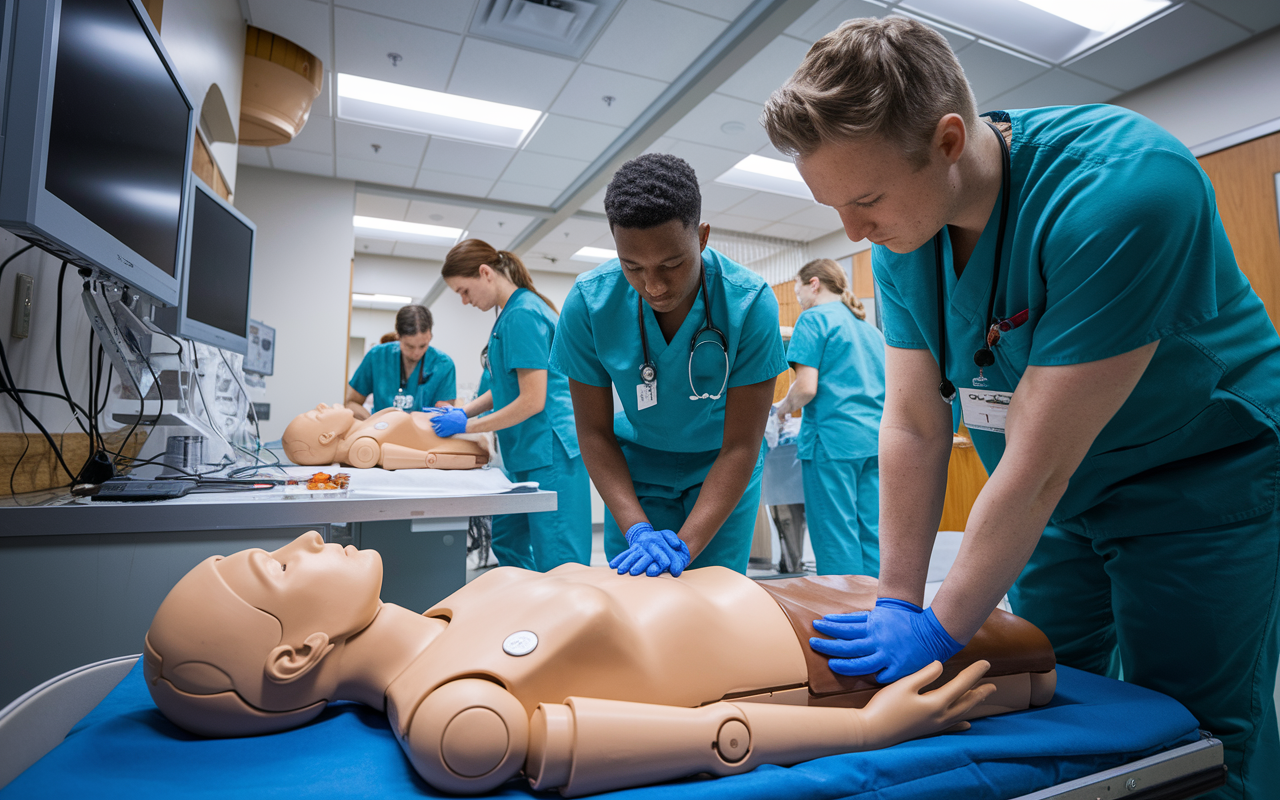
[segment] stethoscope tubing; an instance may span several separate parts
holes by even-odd
[[[719,400],[727,386],[729,365],[727,351],[727,336],[713,324],[707,286],[705,264],[700,262],[700,289],[704,303],[704,324],[691,338],[689,351],[688,374],[692,400],[704,399]],[[716,395],[698,393],[694,385],[692,373],[692,361],[696,349],[703,344],[718,343],[700,339],[708,333],[717,336],[725,361],[725,376],[720,390]],[[638,323],[640,330],[643,360],[640,369],[640,376],[643,382],[650,384],[656,382],[656,366],[651,357],[643,314],[644,302],[643,297],[638,297]]]

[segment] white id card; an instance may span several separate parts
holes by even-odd
[[[637,402],[638,410],[643,410],[657,405],[657,395],[656,382],[652,383],[643,382],[637,385]]]
[[[970,429],[1004,433],[1008,407],[1013,393],[973,388],[959,388],[959,393],[962,405],[964,423]]]

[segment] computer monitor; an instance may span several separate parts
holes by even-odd
[[[166,305],[177,302],[193,141],[198,113],[140,0],[5,0],[0,47],[0,68],[7,88],[2,107],[4,150],[0,171],[0,225],[72,263],[106,273]]]
[[[275,329],[251,318],[249,328],[248,349],[243,362],[243,368],[245,372],[268,376],[273,375],[275,344],[274,346]]]
[[[256,225],[199,179],[194,178],[191,185],[190,211],[185,250],[187,256],[182,274],[177,307],[156,309],[155,320],[167,332],[241,354],[247,353],[253,256]]]

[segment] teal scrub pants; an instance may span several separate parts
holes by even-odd
[[[1277,671],[1277,575],[1280,570],[1280,512],[1273,511],[1251,519],[1207,529],[1125,537],[1088,537],[1083,530],[1054,525],[1047,527],[1027,567],[1008,594],[1014,612],[1040,627],[1053,644],[1059,663],[1096,673],[1111,675],[1172,696],[1188,708],[1204,728],[1224,743],[1228,784],[1204,798],[1280,798],[1280,740],[1273,694]]]
[[[878,492],[879,481],[878,456],[854,460],[831,460],[819,440],[814,446],[813,459],[801,459],[801,465],[805,505],[805,517],[819,575],[867,575],[878,578],[879,561],[878,538],[879,515]]]
[[[492,550],[500,566],[511,566],[545,572],[570,561],[589,566],[591,551],[591,515],[589,477],[581,456],[570,457],[558,437],[554,437],[552,465],[530,470],[507,470],[511,478],[515,482],[537,481],[542,489],[557,492],[557,507],[555,511],[494,516],[492,526]]]
[[[722,566],[744,574],[748,565],[760,500],[763,452],[756,464],[743,496],[708,545],[689,565],[690,569],[710,566]],[[699,483],[683,490],[637,483],[635,487],[640,504],[654,529],[679,532],[697,500],[703,484]],[[624,535],[606,506],[604,524],[604,544],[607,557],[611,559],[628,548]]]

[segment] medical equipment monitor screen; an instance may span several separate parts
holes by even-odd
[[[3,115],[4,159],[0,183],[0,224],[77,265],[99,269],[166,304],[177,300],[195,122],[194,106],[139,0],[28,0],[7,4],[6,33],[10,48]]]
[[[243,363],[243,371],[268,376],[273,374],[274,360],[274,347],[275,329],[251,318],[249,326],[248,346]]]

